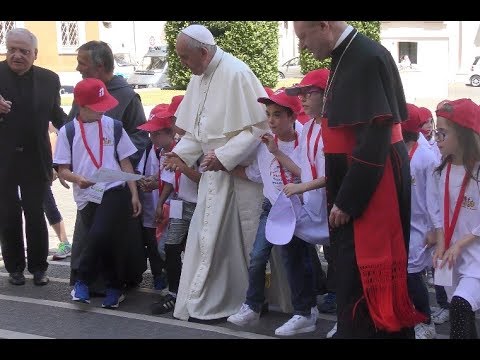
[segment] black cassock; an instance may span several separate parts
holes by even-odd
[[[416,312],[409,298],[406,279],[410,225],[410,168],[408,154],[402,138],[400,123],[407,118],[406,102],[400,77],[395,62],[387,49],[354,29],[332,53],[332,64],[329,82],[326,89],[325,110],[322,125],[326,166],[328,215],[334,205],[350,215],[352,220],[345,225],[329,231],[336,272],[338,328],[337,336],[341,338],[396,337],[413,337],[412,327],[423,320],[422,315]]]

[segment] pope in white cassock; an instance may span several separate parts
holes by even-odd
[[[206,320],[222,318],[233,314],[241,307],[248,284],[248,269],[249,253],[254,240],[261,208],[262,192],[260,185],[229,175],[229,171],[239,164],[246,164],[254,154],[260,141],[252,135],[251,126],[267,129],[265,107],[256,101],[258,97],[267,96],[263,86],[247,65],[217,46],[211,32],[202,25],[191,25],[180,32],[177,38],[176,51],[183,65],[187,66],[193,73],[182,102],[176,114],[176,125],[187,132],[168,156],[171,160],[177,156],[190,167],[205,153],[205,159],[202,164],[205,169],[199,184],[198,202],[190,225],[175,309],[174,317],[185,320],[192,318]],[[167,158],[166,169],[175,170],[175,163]]]

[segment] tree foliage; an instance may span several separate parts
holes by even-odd
[[[356,28],[359,32],[376,41],[380,41],[380,21],[348,21],[349,24]],[[305,74],[312,70],[320,68],[328,68],[330,65],[330,57],[323,61],[319,61],[313,58],[313,57],[309,52],[305,51],[301,51],[300,56],[300,60],[301,72]]]
[[[176,38],[180,30],[191,24],[201,24],[207,27],[212,33],[215,38],[218,45],[224,50],[239,58],[247,64],[265,86],[273,87],[276,85],[278,77],[278,43],[279,31],[278,22],[274,21],[167,21],[165,27],[165,34],[168,47],[168,52],[167,59],[169,66],[169,73],[170,81],[175,89],[185,89],[191,76],[190,70],[182,65],[175,51],[175,46]]]

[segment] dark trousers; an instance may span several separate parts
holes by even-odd
[[[323,246],[323,250],[325,259],[327,261],[328,267],[327,265],[326,282],[326,292],[330,293],[334,293],[336,292],[335,287],[335,272],[336,272],[334,259],[331,248],[329,245],[325,245],[327,246]]]
[[[181,275],[182,265],[181,257],[181,253],[185,250],[186,241],[185,239],[182,243],[178,244],[165,244],[166,262],[166,267],[169,291],[176,294],[178,291],[179,283]]]
[[[28,272],[33,273],[40,271],[46,271],[48,267],[47,259],[48,253],[48,232],[44,214],[43,204],[44,196],[48,183],[47,179],[41,180],[39,164],[32,163],[31,157],[28,152],[16,152],[12,161],[13,166],[0,177],[0,242],[6,269],[9,273],[16,272],[23,272],[26,266],[22,221],[22,209],[25,217],[25,227],[27,251]],[[21,196],[21,201],[18,192],[20,186]]]
[[[416,309],[425,315],[428,319],[424,322],[430,325],[431,319],[431,311],[429,303],[429,298],[428,291],[427,287],[423,278],[423,272],[416,273],[408,273],[407,278],[408,289],[409,295]]]
[[[288,244],[281,246],[281,252],[289,283],[291,292],[291,300],[295,315],[309,316],[311,313],[311,308],[316,306],[316,295],[315,291],[316,287],[316,276],[314,270],[312,255],[312,248],[315,250],[313,245],[306,242],[295,236],[292,239]]]
[[[125,265],[126,251],[124,234],[127,230],[127,222],[131,211],[129,194],[124,187],[118,187],[105,191],[101,204],[89,202],[86,207],[80,210],[80,215],[87,230],[87,234],[84,239],[84,248],[81,254],[78,271],[78,280],[83,280],[88,286],[96,279],[98,272],[102,273],[106,281],[106,286],[113,288],[120,289],[124,286],[122,281],[123,277],[122,272]]]
[[[155,278],[161,275],[162,271],[165,267],[165,262],[161,257],[158,251],[156,236],[156,228],[142,227],[142,235],[144,243],[145,249],[145,255],[149,261],[152,274]]]
[[[59,223],[63,220],[61,214],[58,209],[53,193],[50,185],[45,188],[47,189],[46,190],[43,205],[45,214],[50,225],[54,225]]]

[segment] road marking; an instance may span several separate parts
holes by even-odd
[[[37,335],[19,332],[11,331],[3,329],[0,329],[0,338],[5,339],[54,339],[54,338]]]
[[[225,335],[229,335],[242,338],[251,339],[277,339],[274,337],[242,331],[238,331],[223,327],[204,324],[193,323],[180,320],[157,317],[149,315],[131,313],[119,310],[112,310],[92,307],[86,304],[68,303],[56,301],[32,298],[6,295],[0,294],[0,300],[19,302],[67,309],[72,310],[80,310],[83,312],[95,313],[150,322],[174,326],[204,331],[208,331]]]

